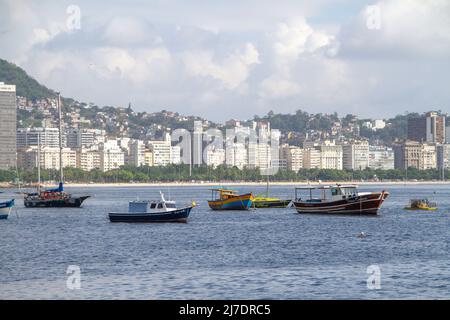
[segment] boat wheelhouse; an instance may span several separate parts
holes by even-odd
[[[295,200],[293,203],[298,213],[312,213],[335,214],[371,214],[376,215],[382,204],[389,194],[387,191],[375,192],[359,192],[357,185],[345,185],[335,184],[337,185],[309,186],[295,188]]]

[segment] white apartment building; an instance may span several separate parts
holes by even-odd
[[[244,144],[242,143],[235,143],[226,147],[226,165],[231,166],[235,166],[239,168],[240,169],[242,169],[247,166],[248,162],[248,154]]]
[[[38,136],[39,138],[41,147],[46,147],[59,148],[59,128],[17,128],[16,142],[17,148],[26,148],[32,146],[38,146]],[[66,138],[63,134],[63,146],[66,146]]]
[[[424,144],[422,147],[423,170],[432,169],[436,169],[437,167],[437,150],[436,145],[432,144]]]
[[[375,119],[377,120],[373,120],[372,125],[372,130],[374,131],[382,129],[384,129],[386,125],[385,121],[381,119]]]
[[[378,169],[387,170],[394,169],[395,160],[394,155],[394,150],[391,148],[383,146],[369,146],[369,168],[374,169]]]
[[[128,164],[138,167],[145,165],[145,152],[146,150],[144,142],[141,140],[131,140],[129,143],[129,155],[127,161]]]
[[[59,170],[60,166],[60,156],[60,152],[59,148],[47,147],[42,147],[40,154],[40,162],[41,168],[46,169],[52,169]],[[64,168],[68,167],[77,168],[77,155],[76,151],[69,148],[62,148],[62,163]]]
[[[119,147],[117,140],[108,140],[104,142],[106,143],[101,144],[100,151],[100,169],[104,172],[119,168],[125,164],[125,154],[121,147]]]
[[[437,148],[437,167],[440,168],[445,167],[443,168],[450,169],[450,144],[444,144],[442,145],[438,145]]]
[[[146,149],[145,152],[145,165],[148,166],[153,166],[153,153],[150,149]]]
[[[212,145],[205,150],[206,154],[206,158],[205,161],[207,166],[211,166],[214,168],[225,163],[225,149],[221,148],[214,148]]]
[[[369,146],[368,141],[363,141],[357,142],[342,145],[343,151],[343,168],[350,170],[363,170],[369,167]]]
[[[257,160],[256,167],[261,169],[265,169],[270,168],[271,164],[272,157],[271,156],[271,148],[269,144],[265,144],[259,143],[257,147]]]
[[[70,129],[67,133],[67,147],[74,148],[88,148],[92,146],[97,145],[97,146],[105,141],[105,131],[97,129]]]
[[[286,162],[286,168],[289,170],[297,172],[302,168],[303,168],[303,149],[299,147],[294,146],[290,146],[286,144],[280,147],[280,158],[285,160]]]
[[[179,146],[172,146],[171,149],[171,163],[174,164],[181,164],[181,147]]]
[[[317,147],[320,151],[320,169],[328,169],[343,170],[343,150],[341,145],[335,145],[334,142],[326,142]]]
[[[101,159],[102,159],[100,151],[93,148],[94,149],[86,149],[80,148],[77,152],[77,167],[85,171],[90,171],[94,169],[101,169],[102,165],[101,164]]]
[[[153,157],[153,166],[164,166],[168,165],[172,163],[172,152],[171,139],[169,134],[166,135],[164,140],[153,140],[148,142],[148,148],[152,151]]]
[[[307,148],[303,149],[303,168],[307,169],[311,169],[320,168],[321,164],[321,158],[320,151],[314,148]]]

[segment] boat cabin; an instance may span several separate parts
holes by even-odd
[[[317,186],[299,187],[295,188],[295,197],[296,201],[307,202],[328,202],[341,200],[356,197],[358,196],[357,185],[333,185],[329,186]]]
[[[212,201],[219,200],[223,200],[238,196],[237,195],[237,191],[228,189],[224,189],[218,188],[220,189],[211,189],[212,192],[211,197]]]
[[[165,200],[163,193],[160,193],[161,199],[156,201],[140,200],[129,201],[129,213],[149,213],[153,212],[155,213],[172,211],[177,209],[176,203],[175,201]]]

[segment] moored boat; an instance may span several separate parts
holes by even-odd
[[[61,98],[59,92],[57,102],[59,118],[59,160],[60,182],[57,188],[41,190],[40,165],[40,152],[41,148],[40,141],[40,135],[38,134],[38,152],[37,156],[38,182],[37,192],[31,193],[25,193],[24,198],[24,203],[25,207],[30,208],[30,207],[37,208],[60,207],[80,207],[85,200],[91,196],[86,195],[84,196],[76,196],[65,192],[63,183],[64,179],[63,169],[62,142],[62,127],[61,104]]]
[[[428,211],[436,211],[437,209],[437,205],[435,202],[431,202],[426,198],[422,199],[411,199],[409,205],[403,209],[407,210],[411,210]]]
[[[356,185],[341,185],[337,184],[331,186],[303,187],[295,189],[295,197],[294,206],[298,213],[341,214],[366,214],[377,215],[382,204],[389,194],[387,191],[375,192],[358,192]],[[307,194],[304,198],[298,197],[297,192],[300,190],[307,191]],[[312,196],[319,191],[320,196]]]
[[[109,218],[111,222],[132,222],[136,223],[145,222],[155,223],[172,222],[186,222],[192,209],[195,205],[194,203],[190,206],[179,208],[177,208],[175,201],[168,201],[164,199],[163,193],[160,193],[161,197],[160,201],[137,200],[129,202],[128,212],[113,212],[109,213]]]
[[[223,189],[211,189],[212,193],[212,200],[209,200],[208,203],[209,207],[213,210],[247,210],[251,208],[254,198],[252,193],[249,193],[240,195],[239,196],[235,190]]]
[[[38,208],[51,207],[80,207],[85,200],[91,196],[84,195],[86,196],[75,196],[64,191],[63,183],[61,182],[57,188],[52,189],[42,190],[38,189],[38,192],[34,193],[29,193],[25,194],[24,200],[24,204],[26,208],[34,207]]]
[[[285,200],[278,198],[269,196],[269,175],[267,175],[267,186],[265,195],[258,195],[254,198],[253,202],[253,206],[256,208],[285,208],[290,204],[292,200]]]
[[[10,199],[12,200],[4,201],[0,202],[0,219],[7,219],[14,205],[14,199]]]
[[[277,198],[268,197],[260,196],[256,196],[253,201],[253,204],[255,208],[285,208],[290,204],[292,200],[284,200]]]

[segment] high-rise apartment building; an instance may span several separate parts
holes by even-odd
[[[438,145],[437,148],[437,167],[440,168],[444,167],[446,169],[450,169],[450,144],[444,144],[442,145]]]
[[[303,169],[303,149],[299,147],[295,146],[291,146],[287,144],[281,146],[280,151],[280,157],[281,159],[286,161],[286,166],[288,170],[298,172],[302,167]]]
[[[369,165],[369,146],[368,141],[362,141],[358,142],[354,142],[342,145],[343,151],[343,168],[350,170],[362,170],[366,169]]]
[[[42,147],[59,148],[59,128],[18,128],[17,131],[17,148],[25,148],[34,146],[38,146],[38,142]],[[63,135],[63,147],[67,145],[65,135]]]
[[[407,133],[407,137],[409,140],[421,142],[441,143],[445,143],[446,135],[446,129],[445,116],[441,115],[436,112],[427,112],[424,116],[413,118],[408,119]]]
[[[315,148],[320,150],[320,169],[326,169],[343,170],[343,150],[341,145],[335,145],[334,142],[327,141],[321,144]]]
[[[314,148],[306,148],[304,149],[303,150],[303,168],[308,169],[320,168],[320,151]]]
[[[394,150],[391,148],[383,146],[369,146],[369,168],[374,169],[378,169],[387,170],[394,169]]]
[[[394,147],[395,157],[395,168],[399,169],[414,168],[421,170],[434,169],[437,167],[437,159],[436,146],[433,144],[425,144],[414,141],[406,141],[405,143],[399,144]]]
[[[15,85],[7,85],[0,81],[0,169],[5,169],[14,168],[16,164],[16,89]]]

